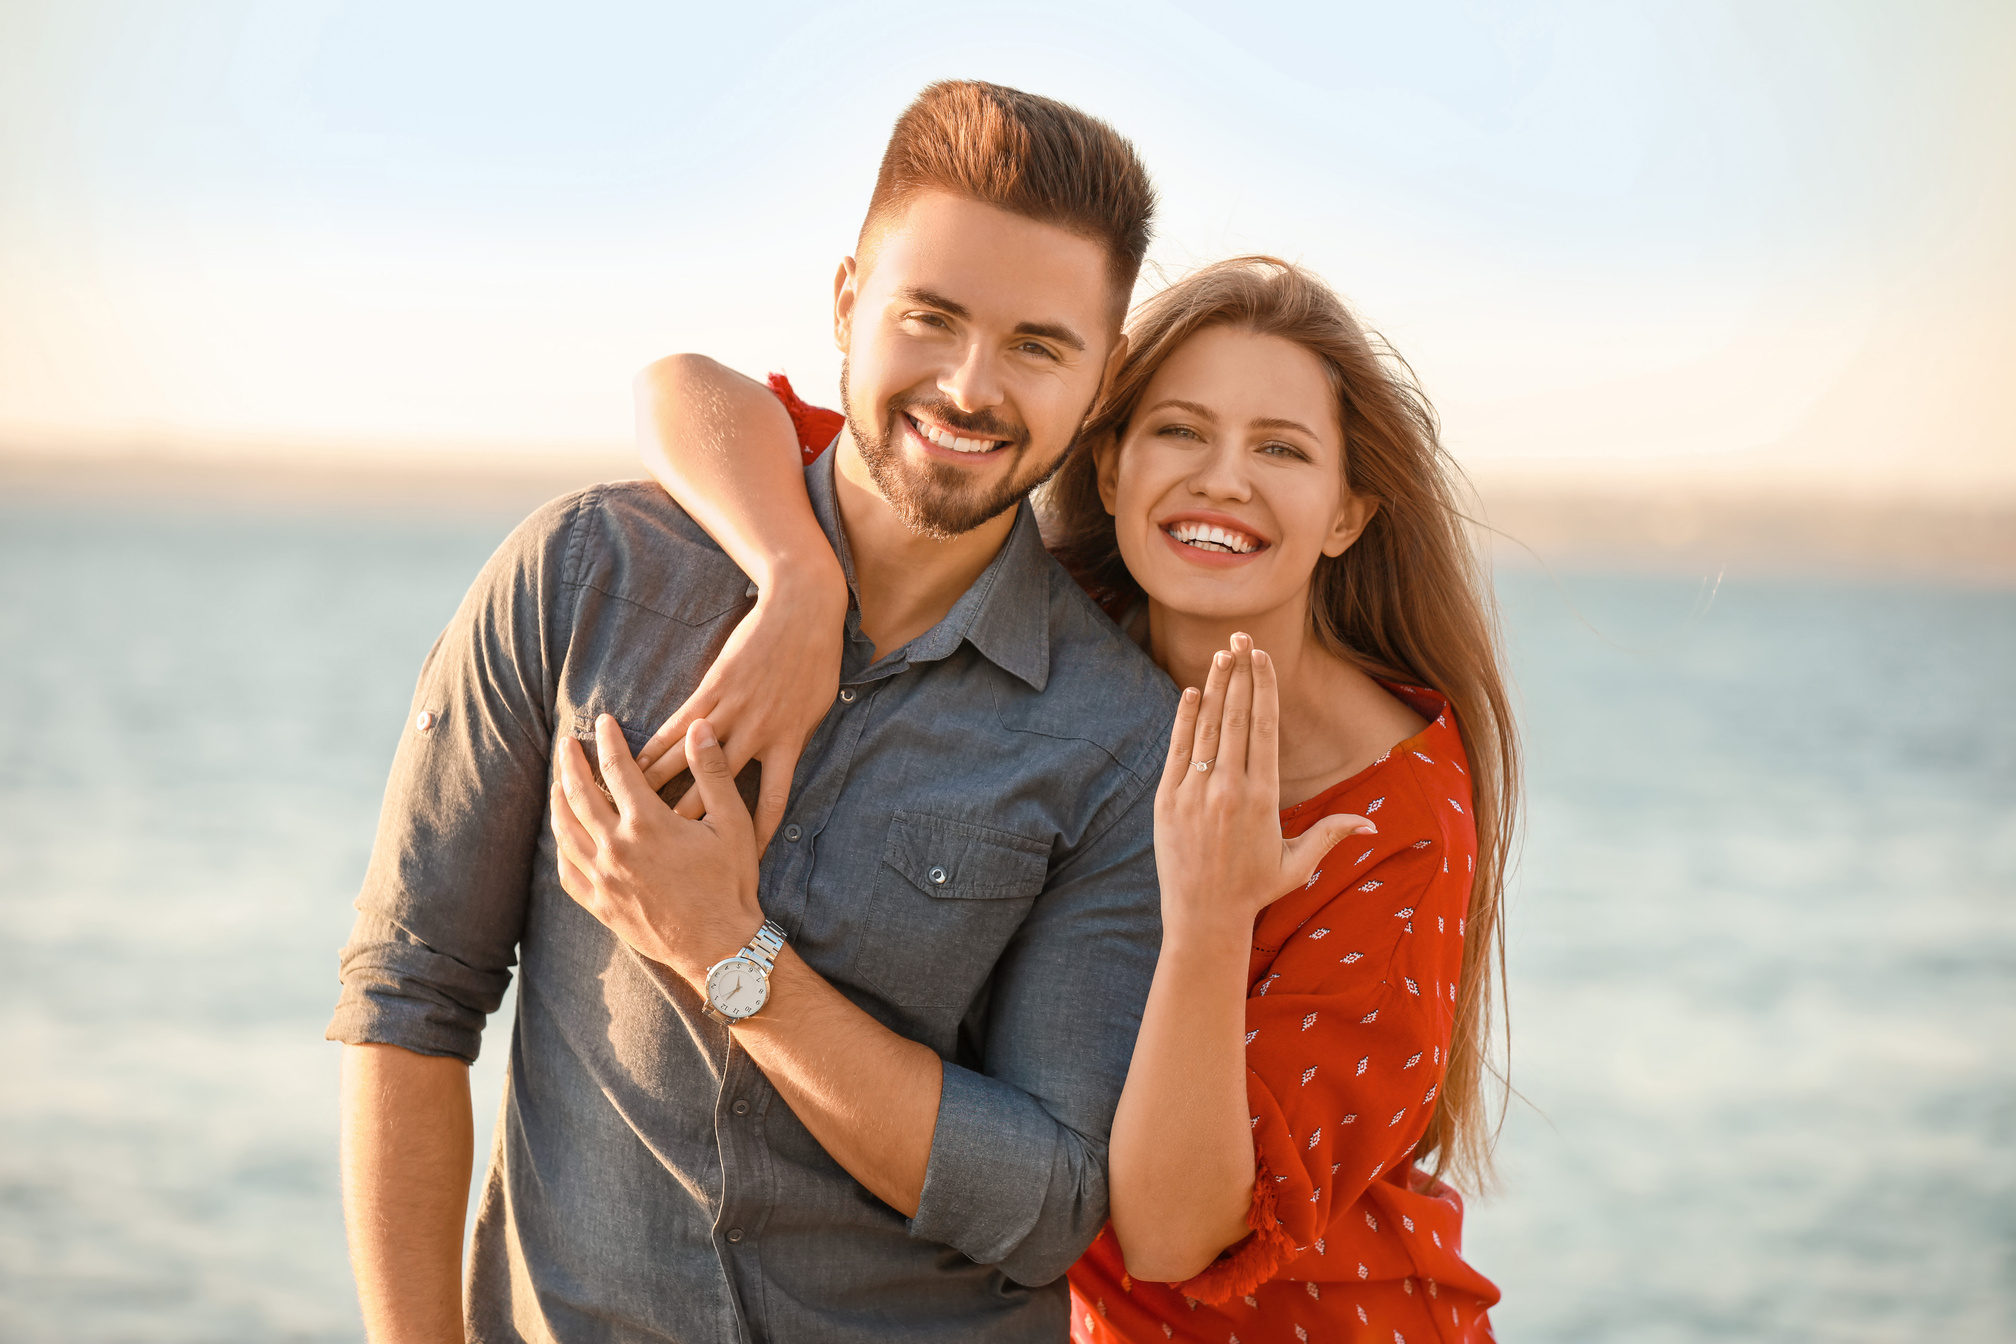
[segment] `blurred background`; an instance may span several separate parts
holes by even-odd
[[[1315,265],[1416,365],[1480,494],[1530,746],[1531,821],[1509,914],[1513,1084],[1497,1194],[1472,1202],[1468,1254],[1507,1294],[1494,1318],[1505,1341],[2009,1341],[2016,1330],[2016,558],[2016,7],[1993,2],[1422,3],[610,4],[6,0],[0,23],[0,1339],[31,1341],[356,1340],[335,1181],[335,1047],[320,1041],[384,778],[419,661],[488,551],[531,506],[578,483],[631,474],[629,376],[659,354],[696,348],[833,402],[828,303],[895,113],[929,79],[979,76],[1062,98],[1108,118],[1141,148],[1166,202],[1147,287],[1220,254],[1267,250]],[[496,1106],[503,1017],[477,1067],[479,1127]]]

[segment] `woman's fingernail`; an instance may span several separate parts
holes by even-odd
[[[717,739],[710,725],[703,719],[694,724],[694,739],[697,745],[703,749],[717,746]]]
[[[1196,687],[1186,687],[1182,693],[1182,699],[1186,704],[1194,702],[1198,697],[1199,693]]]
[[[1227,651],[1221,651],[1214,655],[1214,666],[1220,669],[1229,666],[1231,659],[1231,654]]]

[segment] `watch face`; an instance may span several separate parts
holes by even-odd
[[[708,997],[715,1010],[730,1018],[745,1018],[760,1010],[767,1000],[768,988],[767,978],[758,965],[746,959],[732,958],[721,963],[710,971],[706,983]]]

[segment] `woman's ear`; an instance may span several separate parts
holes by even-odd
[[[851,343],[851,319],[857,296],[857,262],[853,256],[842,258],[836,273],[834,284],[834,326],[833,333],[836,347],[844,354],[848,354]]]
[[[1380,502],[1374,497],[1353,492],[1347,487],[1336,516],[1323,544],[1322,554],[1332,557],[1341,555],[1352,546],[1378,511]]]
[[[1117,479],[1120,449],[1120,440],[1117,434],[1106,437],[1091,449],[1094,458],[1098,491],[1105,510],[1109,515],[1117,515]]]

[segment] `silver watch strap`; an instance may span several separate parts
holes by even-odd
[[[760,966],[766,977],[773,972],[775,958],[781,951],[786,941],[786,936],[783,930],[767,918],[740,954]]]

